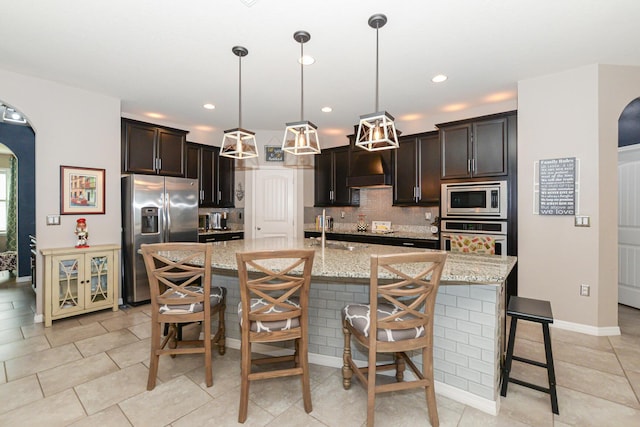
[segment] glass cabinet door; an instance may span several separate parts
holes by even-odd
[[[84,309],[84,294],[83,283],[84,255],[80,254],[79,255],[57,256],[53,257],[53,264],[54,268],[52,284],[52,314],[56,315],[62,313],[79,311]]]
[[[112,276],[113,272],[113,252],[97,252],[95,253],[86,255],[85,290],[85,299],[87,307],[91,306],[110,305],[113,303],[113,280]]]

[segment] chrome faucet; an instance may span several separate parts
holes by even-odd
[[[327,210],[323,209],[322,214],[322,222],[321,243],[321,247],[324,248],[326,247],[326,211]]]

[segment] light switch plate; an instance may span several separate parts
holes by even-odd
[[[577,227],[590,227],[590,217],[588,216],[582,216],[578,215],[576,216],[575,217],[575,224],[573,224]]]
[[[60,225],[60,216],[58,215],[47,215],[46,222],[47,225]]]

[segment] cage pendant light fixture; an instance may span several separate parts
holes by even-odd
[[[245,47],[239,46],[233,46],[232,51],[239,59],[239,123],[237,128],[224,131],[224,135],[220,151],[221,156],[239,159],[244,159],[258,157],[258,152],[255,137],[255,133],[251,131],[242,128],[242,69],[241,65],[242,57],[248,55],[248,51]]]
[[[387,17],[383,14],[375,14],[369,18],[368,25],[376,30],[376,77],[375,100],[375,110],[376,112],[360,116],[360,120],[355,145],[369,151],[374,151],[399,148],[397,134],[394,121],[394,117],[385,111],[379,111],[379,95],[378,91],[379,81],[379,62],[378,53],[379,49],[378,36],[379,28],[383,27],[387,21]]]
[[[320,148],[317,130],[317,126],[309,121],[304,120],[304,65],[302,59],[304,55],[303,44],[310,40],[310,34],[305,31],[298,31],[294,33],[293,38],[300,43],[301,91],[300,121],[288,123],[287,122],[282,147],[283,151],[296,155],[303,155],[316,154],[320,153]]]

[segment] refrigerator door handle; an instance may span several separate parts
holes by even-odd
[[[164,242],[169,242],[170,240],[170,235],[169,235],[171,227],[170,203],[170,196],[168,192],[166,192],[165,195],[165,221],[166,219],[164,230]]]

